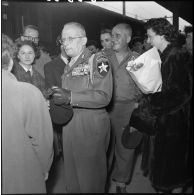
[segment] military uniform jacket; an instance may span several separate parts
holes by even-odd
[[[139,96],[141,93],[139,89],[131,77],[126,69],[126,68],[128,61],[132,60],[138,57],[139,54],[135,53],[137,52],[132,52],[129,48],[129,54],[124,58],[120,64],[119,64],[115,54],[114,51],[111,51],[107,52],[107,55],[111,62],[112,66],[112,70],[114,82],[113,101],[129,101],[136,100]]]
[[[88,49],[85,49],[76,61],[71,67],[67,65],[65,68],[64,73],[62,77],[62,86],[63,88],[71,90],[71,103],[73,107],[77,107],[90,109],[103,108],[110,102],[112,96],[112,92],[113,84],[110,63],[108,59],[104,53],[100,52],[94,55],[92,55]]]

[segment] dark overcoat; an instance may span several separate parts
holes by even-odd
[[[45,65],[44,67],[45,81],[46,88],[51,88],[49,87],[56,86],[61,87],[62,84],[61,77],[64,72],[65,65],[66,65],[63,60],[62,60],[60,56],[58,56],[58,57],[51,61],[46,64]]]
[[[16,61],[15,60],[13,68],[11,72],[14,74],[18,81],[20,81],[30,83],[38,88],[43,94],[44,96],[45,92],[45,81],[43,77],[42,77],[40,73],[35,70],[33,66],[32,69],[32,76],[29,76],[22,66]]]
[[[142,166],[144,169],[145,173],[149,173],[150,179],[154,187],[160,190],[170,190],[177,187],[183,186],[192,179],[193,157],[192,149],[193,143],[193,127],[190,122],[192,111],[191,107],[192,105],[192,79],[189,67],[191,62],[188,54],[186,50],[169,45],[161,54],[162,66],[161,64],[162,80],[162,90],[161,92],[149,95],[150,97],[153,110],[159,118],[159,122],[154,136],[147,136],[146,134],[143,144],[143,157]]]

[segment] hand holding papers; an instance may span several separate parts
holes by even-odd
[[[154,46],[153,48],[144,53],[134,60],[129,61],[127,66],[126,68],[127,70],[130,74],[132,78],[138,86],[142,92],[146,94],[150,93],[154,93],[160,91],[161,89],[162,82],[161,73],[161,61],[160,56],[156,48]]]

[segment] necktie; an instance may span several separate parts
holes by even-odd
[[[29,70],[25,73],[27,73],[27,76],[30,83],[32,83],[32,79],[31,72]]]
[[[26,72],[30,79],[31,77],[31,72],[29,70]]]

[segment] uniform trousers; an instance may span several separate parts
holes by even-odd
[[[128,124],[130,119],[130,117],[135,106],[135,102],[133,101],[129,101],[131,102],[115,102],[110,112],[111,126],[112,135],[111,139],[112,147],[111,145],[111,150],[109,158],[109,165],[112,160],[114,154],[115,158],[113,170],[111,176],[112,180],[123,183],[128,183],[130,179],[133,170],[134,158],[135,149],[127,149],[123,147],[121,140],[122,135],[124,126]]]
[[[76,109],[75,107],[73,117],[71,121],[63,128],[63,142],[64,164],[65,181],[66,191],[69,193],[101,193],[105,192],[105,187],[107,174],[106,159],[106,154],[109,142],[110,136],[110,122],[109,117],[105,109]]]

